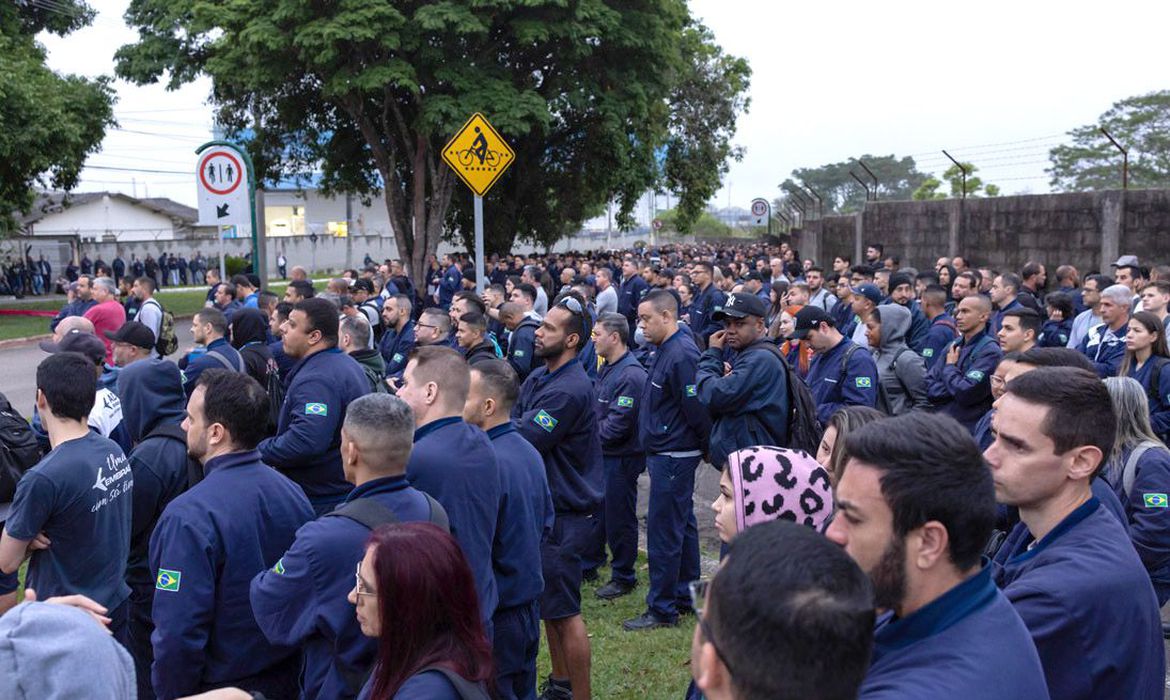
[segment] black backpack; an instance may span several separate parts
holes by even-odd
[[[42,450],[30,425],[11,405],[7,398],[0,392],[0,503],[12,502],[17,484],[23,475],[36,464],[42,456]]]
[[[818,422],[816,403],[806,383],[792,370],[787,360],[776,345],[770,342],[765,341],[755,343],[745,348],[745,352],[757,349],[768,351],[777,357],[786,375],[787,399],[789,408],[787,422],[788,448],[803,451],[811,455],[815,455],[819,447],[823,433],[823,429]]]

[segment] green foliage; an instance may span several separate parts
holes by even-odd
[[[1129,185],[1138,188],[1170,188],[1170,89],[1123,99],[1116,103],[1098,119],[1098,123],[1082,126],[1068,132],[1072,143],[1051,148],[1049,155],[1052,165],[1046,171],[1051,176],[1050,185],[1058,191],[1079,191],[1121,188],[1123,156],[1100,131],[1103,126],[1129,153]]]
[[[801,168],[793,171],[780,187],[782,195],[774,204],[774,210],[788,214],[787,202],[791,199],[793,203],[802,202],[806,209],[813,197],[804,191],[804,200],[791,194],[789,188],[800,188],[802,184],[812,188],[823,200],[825,214],[858,212],[866,200],[865,189],[850,175],[851,171],[872,188],[872,181],[855,159],[823,165],[815,168]],[[867,154],[860,157],[878,179],[878,195],[880,199],[904,200],[909,198],[926,180],[928,176],[918,171],[914,159],[909,157],[898,158],[894,155],[876,156]]]
[[[677,115],[682,108],[671,100],[685,86],[732,75],[738,84],[720,94],[733,101],[730,117],[715,115],[717,127],[699,141],[713,143],[704,166],[725,150],[746,83],[746,69],[712,45],[710,34],[691,21],[684,0],[633,0],[616,4],[598,0],[445,0],[441,1],[319,0],[132,0],[126,15],[140,40],[117,51],[117,74],[140,84],[166,79],[173,88],[206,73],[212,78],[219,119],[232,130],[253,129],[249,150],[263,179],[321,171],[324,193],[353,192],[366,199],[383,197],[400,252],[420,279],[425,261],[445,234],[471,237],[473,198],[441,159],[441,148],[473,111],[483,112],[516,152],[516,160],[485,200],[485,249],[505,253],[516,237],[547,245],[572,231],[611,200],[617,201],[619,227],[630,228],[637,198],[659,178],[653,154],[674,136],[694,133],[693,121]],[[719,167],[709,167],[705,177],[679,171],[679,197],[698,197],[718,183]]]
[[[681,207],[663,211],[658,214],[657,218],[663,222],[663,227],[658,233],[662,235],[668,235],[672,233],[687,234],[702,237],[723,237],[732,236],[733,229],[708,211],[702,211],[696,219],[688,223],[688,227],[685,231],[682,227],[684,216]]]
[[[973,174],[979,171],[977,167],[970,163],[963,163],[962,167],[966,169],[967,175],[964,186],[963,173],[959,166],[953,165],[943,173],[943,181],[930,175],[913,194],[913,200],[934,200],[963,197],[965,187],[966,197],[971,198],[983,196],[994,197],[1000,195],[1000,189],[997,185],[986,183],[979,177]],[[949,194],[938,191],[946,181],[949,185]]]
[[[63,35],[92,22],[93,11],[81,1],[69,0],[55,3],[53,9],[32,4],[0,3],[0,237],[12,232],[17,225],[13,212],[28,212],[34,201],[36,188],[71,189],[76,186],[86,156],[99,148],[106,128],[114,123],[112,115],[113,93],[106,78],[93,80],[71,75],[58,75],[47,68],[45,50],[34,40],[35,33],[42,31]]]

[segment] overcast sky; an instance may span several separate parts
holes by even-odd
[[[1068,129],[1092,122],[1116,100],[1169,87],[1164,32],[1170,24],[1169,2],[1122,0],[1110,3],[987,0],[977,3],[912,2],[859,2],[761,3],[744,0],[691,0],[692,12],[710,26],[726,52],[748,58],[753,71],[750,112],[741,117],[736,142],[747,149],[743,162],[734,163],[715,204],[746,207],[753,197],[776,197],[778,184],[796,167],[813,167],[866,153],[915,156],[922,170],[940,173],[949,165],[939,149],[978,165],[985,180],[1000,184],[1005,193],[1047,192],[1047,150],[1062,141]],[[194,147],[210,138],[211,110],[204,105],[210,83],[204,80],[170,93],[160,86],[138,87],[116,81],[118,128],[108,133],[101,152],[90,159],[78,191],[113,190],[141,196],[163,196],[194,205]],[[90,75],[112,74],[114,50],[137,36],[121,20],[129,0],[89,0],[99,14],[94,25],[62,39],[43,35],[54,70]]]

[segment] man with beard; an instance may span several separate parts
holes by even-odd
[[[959,423],[948,417],[917,412],[865,425],[845,438],[849,460],[836,488],[838,513],[825,535],[845,549],[872,579],[875,606],[883,612],[875,628],[872,661],[859,698],[924,698],[971,697],[976,687],[981,697],[1014,698],[1048,698],[1041,662],[1025,625],[1006,596],[997,589],[990,563],[981,563],[983,548],[992,532],[995,519],[995,486],[976,444]]]

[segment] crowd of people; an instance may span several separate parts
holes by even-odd
[[[973,266],[965,258],[941,258],[929,269],[907,268],[875,242],[858,262],[842,254],[823,267],[785,244],[757,243],[493,258],[478,272],[463,254],[432,260],[425,279],[413,280],[399,261],[372,262],[318,287],[299,266],[279,290],[250,275],[207,274],[207,303],[190,321],[196,347],[175,360],[174,328],[150,274],[133,277],[122,302],[114,278],[81,275],[44,348],[30,430],[45,452],[20,478],[0,542],[0,636],[29,642],[0,649],[15,658],[17,697],[264,698],[590,698],[594,656],[581,605],[583,582],[609,574],[592,595],[611,601],[639,590],[638,482],[647,474],[645,608],[621,625],[624,634],[647,635],[694,618],[689,689],[660,689],[654,698],[1162,698],[1166,676],[1160,607],[1170,599],[1170,356],[1170,266],[1144,266],[1132,254],[1086,276],[1062,264],[1050,285],[1044,264],[1027,261],[1018,272]],[[698,518],[708,518],[723,545],[715,574],[703,579]],[[721,472],[718,498],[697,517],[694,480],[705,462]],[[17,571],[28,560],[26,603],[16,604]],[[543,639],[551,661],[549,675],[538,679],[536,660]],[[89,674],[66,671],[103,658]]]
[[[214,267],[217,261],[206,259],[198,249],[189,261],[182,252],[172,253],[162,250],[157,259],[149,253],[143,260],[130,253],[128,261],[119,250],[109,263],[99,256],[92,260],[87,253],[82,253],[79,259],[71,259],[57,277],[53,277],[53,268],[42,252],[33,259],[32,246],[28,245],[22,255],[17,255],[15,259],[9,253],[0,264],[0,295],[11,295],[17,298],[67,292],[82,278],[109,277],[119,286],[125,278],[131,282],[143,276],[151,278],[157,288],[204,284],[209,266]]]

